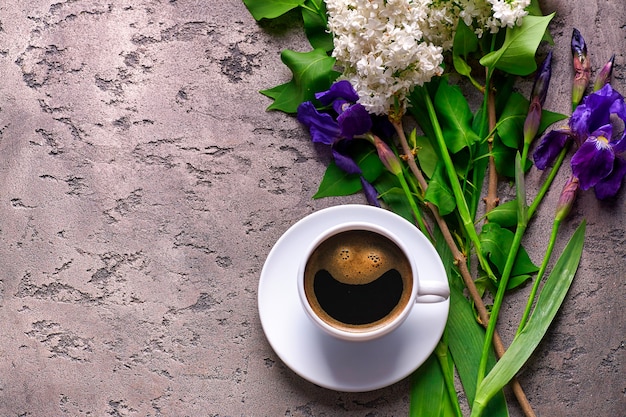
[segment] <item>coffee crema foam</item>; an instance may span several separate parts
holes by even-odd
[[[410,263],[403,251],[390,239],[378,233],[365,230],[351,230],[338,233],[321,242],[311,255],[305,267],[304,280],[306,297],[315,314],[333,327],[351,331],[368,331],[385,325],[397,317],[405,308],[410,298],[413,285],[413,278]],[[331,275],[338,284],[333,287],[336,294],[316,294],[316,288],[320,292],[320,285],[315,285],[316,277]],[[385,287],[384,283],[390,273],[399,275],[402,282],[399,290]],[[367,287],[377,288],[374,297],[367,291]],[[324,309],[323,304],[332,302],[331,308]],[[367,299],[354,299],[367,293]],[[372,315],[372,310],[385,309]],[[365,322],[371,317],[378,317],[370,322]],[[336,311],[344,311],[340,315]],[[352,318],[347,321],[344,317]]]

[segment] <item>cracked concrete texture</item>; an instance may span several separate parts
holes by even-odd
[[[256,297],[259,274],[271,246],[291,224],[317,209],[348,202],[364,202],[360,196],[312,201],[327,159],[310,144],[307,134],[292,117],[264,110],[270,102],[257,92],[290,79],[278,56],[281,49],[309,50],[295,18],[256,24],[239,0],[148,0],[132,1],[69,0],[62,2],[37,0],[0,4],[0,197],[0,398],[0,416],[399,416],[408,413],[408,380],[371,393],[349,394],[323,390],[298,377],[277,358],[265,339],[258,317]],[[626,243],[626,191],[614,201],[598,203],[590,191],[581,195],[563,230],[568,236],[585,217],[589,225],[580,271],[552,329],[519,378],[539,416],[624,415],[626,386],[624,382]],[[626,12],[617,2],[541,1],[545,12],[558,12],[550,27],[555,38],[555,70],[546,107],[566,114],[569,109],[569,41],[572,27],[580,28],[587,41],[595,70],[616,52],[614,86],[626,94],[625,62]],[[535,263],[541,261],[553,212],[548,208],[539,214],[525,243]],[[509,341],[528,288],[512,295],[503,312],[501,331]],[[555,205],[565,174],[547,196],[546,206]],[[527,95],[532,81],[524,80],[519,87]],[[522,415],[511,401],[511,416]],[[511,192],[504,183],[503,196]]]

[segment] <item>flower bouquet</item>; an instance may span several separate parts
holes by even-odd
[[[314,198],[364,193],[369,204],[381,206],[409,219],[433,242],[445,264],[451,290],[449,323],[433,355],[413,374],[411,392],[411,415],[461,416],[463,407],[474,416],[507,416],[509,411],[502,389],[509,384],[525,416],[536,415],[515,376],[535,351],[556,315],[575,276],[583,248],[585,221],[580,224],[555,262],[550,262],[561,222],[566,218],[578,192],[593,188],[598,199],[610,199],[618,193],[626,173],[626,138],[623,128],[626,117],[624,97],[610,86],[613,58],[599,72],[591,94],[586,95],[592,72],[582,34],[574,28],[571,45],[575,74],[572,91],[572,114],[564,128],[548,130],[550,126],[568,117],[543,109],[551,77],[552,53],[538,53],[541,44],[552,44],[548,26],[554,15],[543,15],[536,0],[243,0],[255,19],[272,19],[288,13],[301,13],[304,30],[313,50],[307,52],[283,51],[281,58],[294,75],[291,81],[261,92],[273,100],[268,109],[293,114],[309,130],[312,141],[327,149],[332,157]],[[538,267],[533,263],[521,243],[526,231],[572,146],[571,174],[562,191],[556,211],[544,259]],[[496,329],[499,313],[508,292],[523,285],[532,286],[525,310],[521,313],[515,338],[506,349]],[[525,181],[529,170],[546,170],[536,195],[526,193]],[[514,89],[516,79],[534,75],[534,84],[528,100]],[[498,186],[503,180],[515,183],[515,197],[499,205]],[[455,387],[455,379],[460,380],[468,404],[462,405]],[[482,96],[480,108],[471,109],[467,96]],[[534,146],[535,137],[543,135]]]

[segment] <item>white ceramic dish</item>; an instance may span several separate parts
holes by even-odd
[[[434,303],[417,303],[406,320],[391,333],[373,341],[363,342],[344,341],[331,337],[316,326],[306,314],[299,299],[296,280],[300,258],[310,243],[322,230],[347,221],[370,221],[383,226],[405,241],[406,245],[420,256],[417,262],[419,275],[432,280],[447,281],[443,265],[433,246],[417,228],[396,214],[379,208],[363,205],[342,205],[321,210],[302,219],[287,230],[270,251],[261,273],[258,295],[259,313],[264,332],[270,344],[281,360],[297,374],[315,384],[333,390],[349,392],[365,392],[385,387],[401,380],[409,375],[423,363],[433,351],[443,332],[448,314],[450,300]]]

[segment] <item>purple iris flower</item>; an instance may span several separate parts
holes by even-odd
[[[349,81],[343,80],[335,83],[327,91],[316,93],[315,97],[325,106],[331,106],[335,114],[318,111],[312,102],[304,102],[298,107],[297,119],[309,129],[313,142],[325,144],[331,146],[332,153],[336,164],[344,171],[351,174],[360,174],[361,170],[358,166],[346,152],[347,143],[355,137],[369,132],[372,127],[372,118],[362,104],[356,103],[359,97]]]
[[[326,91],[315,94],[315,98],[327,108],[329,112],[319,112],[312,102],[304,102],[298,107],[297,119],[309,129],[313,142],[329,145],[336,165],[346,173],[359,175],[368,204],[380,207],[377,190],[362,176],[361,169],[348,153],[350,141],[354,138],[369,132],[373,127],[372,117],[362,105],[358,103],[358,95],[349,81],[343,80],[335,83]]]
[[[613,136],[613,127],[611,123],[611,118],[616,117],[626,123],[626,104],[623,96],[612,88],[610,84],[606,84],[603,88],[585,97],[580,105],[576,108],[569,121],[569,128],[552,131],[545,135],[534,154],[535,165],[540,169],[544,169],[552,163],[568,140],[573,139],[579,147],[571,159],[572,173],[580,180],[580,188],[584,190],[594,187],[597,198],[602,199],[613,197],[619,190],[626,172],[626,161],[621,155],[626,149],[626,132]]]

